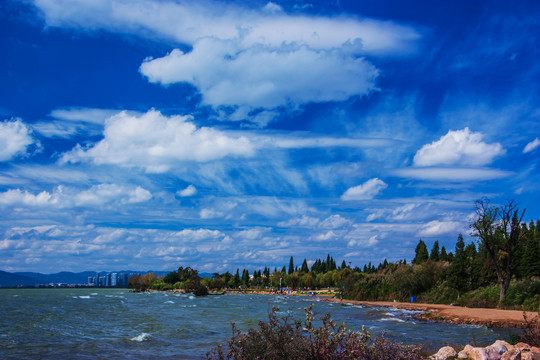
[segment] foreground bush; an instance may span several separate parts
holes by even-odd
[[[268,322],[260,321],[257,329],[251,329],[246,333],[240,332],[233,323],[233,337],[227,341],[228,350],[224,350],[224,346],[220,345],[207,354],[207,359],[233,359],[237,360],[250,359],[280,360],[285,359],[329,360],[350,359],[381,360],[409,360],[424,359],[420,346],[408,346],[390,341],[383,335],[370,343],[370,336],[363,327],[362,332],[347,331],[344,325],[337,326],[330,318],[329,313],[321,319],[323,324],[318,328],[313,327],[314,316],[311,305],[306,311],[306,319],[303,325],[300,321],[295,321],[293,326],[288,322],[288,318],[277,318],[277,308],[273,307]]]

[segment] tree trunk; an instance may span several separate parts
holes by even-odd
[[[506,294],[507,290],[509,286],[509,282],[508,284],[504,279],[501,279],[500,282],[500,292],[499,305],[501,305],[502,301],[504,298]]]

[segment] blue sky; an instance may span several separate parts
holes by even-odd
[[[526,210],[526,219],[540,219],[540,70],[540,7],[536,1],[336,1],[267,1],[194,2],[103,0],[1,2],[0,16],[0,268],[7,271],[170,270],[182,265],[209,272],[286,265],[292,254],[298,264],[331,254],[339,262],[344,259],[360,266],[370,261],[412,259],[419,238],[431,246],[435,240],[453,251],[458,233],[468,234],[475,200],[486,196],[497,204],[513,198]]]

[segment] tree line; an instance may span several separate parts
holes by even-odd
[[[310,267],[306,259],[297,267],[292,256],[287,267],[257,270],[250,273],[248,269],[237,269],[235,273],[225,272],[202,278],[198,274],[197,270],[181,267],[159,279],[148,274],[134,279],[130,277],[130,286],[139,290],[153,289],[158,290],[180,289],[202,295],[211,290],[236,289],[273,289],[286,288],[308,290],[331,288],[341,291],[345,298],[363,300],[407,300],[413,296],[428,302],[454,303],[470,306],[515,306],[535,311],[540,309],[540,221],[526,223],[522,222],[524,211],[519,209],[513,200],[501,206],[493,206],[487,199],[475,202],[476,215],[470,224],[473,241],[467,244],[460,233],[452,252],[435,241],[429,250],[424,240],[419,240],[413,260],[409,265],[405,259],[391,263],[386,259],[376,266],[370,262],[361,268],[353,267],[343,259],[339,267],[330,254],[321,259],[316,259]]]

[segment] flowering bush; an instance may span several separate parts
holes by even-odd
[[[313,326],[314,316],[313,305],[306,309],[306,318],[303,324],[299,321],[295,321],[293,325],[286,318],[278,318],[277,314],[278,308],[273,307],[270,313],[268,322],[260,321],[257,329],[251,329],[246,333],[241,332],[232,323],[233,335],[227,342],[228,351],[221,345],[207,353],[207,359],[232,359],[236,360],[255,359],[275,360],[280,359],[335,360],[361,359],[370,360],[409,360],[424,359],[420,346],[408,346],[390,341],[383,335],[371,341],[369,333],[363,327],[361,332],[354,332],[346,329],[344,325],[337,326],[331,319],[329,314],[321,318],[322,324],[318,329]]]

